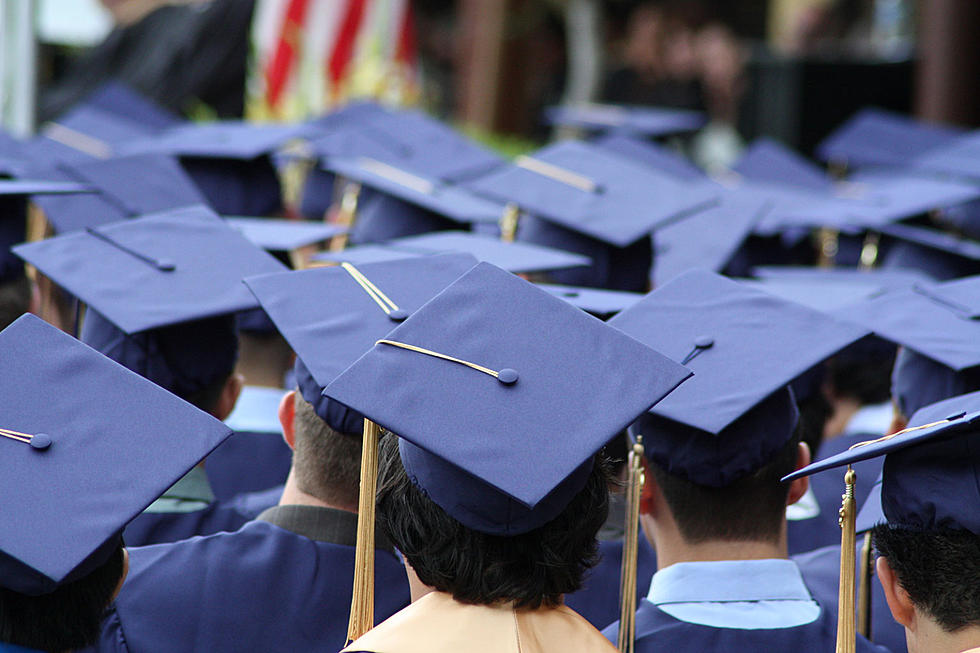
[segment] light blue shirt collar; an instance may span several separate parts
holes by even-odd
[[[233,411],[224,422],[228,427],[237,432],[260,433],[281,433],[281,426],[278,420],[278,408],[282,398],[288,391],[283,389],[248,385],[244,386]]]
[[[812,598],[795,563],[789,560],[768,559],[762,560],[677,563],[659,571],[654,575],[647,598],[663,611],[681,621],[714,627],[747,629],[796,627],[815,621],[820,615],[820,606]]]
[[[842,431],[842,435],[863,434],[883,435],[889,432],[894,414],[894,409],[890,401],[878,404],[862,406],[855,412]]]

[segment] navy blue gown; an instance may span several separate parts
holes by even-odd
[[[348,545],[319,541],[263,521],[253,521],[235,533],[225,533],[130,551],[130,572],[104,623],[98,651],[137,652],[207,651],[211,653],[250,651],[319,651],[335,653],[345,646],[351,598],[355,548]],[[404,568],[394,553],[378,550],[376,557],[375,621],[380,622],[409,604],[409,591]]]
[[[600,630],[619,618],[619,590],[623,549],[623,539],[599,542],[600,562],[587,573],[582,590],[565,595],[565,603]],[[639,545],[637,559],[637,602],[645,596],[649,588],[651,579],[657,568],[656,554],[641,532],[639,539]]]

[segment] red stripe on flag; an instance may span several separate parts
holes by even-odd
[[[412,65],[414,65],[416,57],[416,36],[415,25],[411,2],[407,2],[401,18],[401,23],[399,28],[398,39],[395,55],[395,61]]]
[[[308,8],[308,0],[290,0],[283,22],[275,52],[266,72],[266,95],[268,105],[273,108],[277,106],[287,82],[294,62],[300,48],[300,40],[302,36],[302,28]]]
[[[349,0],[343,17],[335,44],[328,61],[328,74],[330,80],[335,87],[343,77],[352,58],[355,44],[362,20],[365,12],[366,0]]]

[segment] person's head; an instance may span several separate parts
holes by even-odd
[[[801,442],[798,428],[790,437],[760,465],[724,485],[716,486],[701,484],[677,472],[671,472],[661,463],[649,461],[650,475],[644,493],[643,512],[656,512],[657,501],[654,495],[659,495],[686,544],[698,544],[706,542],[761,542],[778,543],[784,535],[786,506],[796,502],[806,491],[807,483],[785,484],[780,481],[783,476],[809,463],[809,448]]]
[[[0,330],[6,327],[23,314],[30,311],[35,304],[35,293],[33,284],[25,275],[9,280],[0,279]]]
[[[487,534],[465,526],[436,504],[406,471],[401,459],[397,436],[385,435],[380,443],[377,515],[378,523],[395,546],[404,556],[422,583],[439,591],[450,593],[457,601],[485,605],[512,601],[517,608],[532,608],[560,605],[563,595],[580,589],[586,571],[597,562],[598,546],[596,536],[608,514],[608,474],[606,462],[598,456],[584,486],[556,516],[545,524],[527,532],[508,536]]]
[[[927,531],[879,524],[872,531],[875,548],[878,554],[877,571],[890,609],[895,619],[906,628],[921,630],[921,625],[915,622],[925,619],[933,622],[947,635],[964,634],[972,629],[975,639],[971,645],[980,645],[980,572],[980,537],[968,531],[947,529]]]
[[[242,387],[242,378],[234,373],[238,349],[238,338],[233,314],[186,322],[134,334],[127,334],[94,310],[88,309],[81,333],[81,340],[113,360],[168,390],[177,396],[219,419],[224,419],[231,413]]]
[[[0,641],[43,651],[60,652],[82,648],[96,644],[101,628],[101,624],[107,608],[120,589],[128,570],[128,557],[120,539],[119,544],[103,563],[81,578],[62,584],[50,593],[31,595],[0,587]]]
[[[293,450],[292,472],[299,490],[334,506],[352,511],[357,511],[362,440],[360,433],[347,433],[336,430],[317,414],[313,406],[296,390],[285,395],[279,407],[279,416],[286,442]]]
[[[861,406],[879,404],[888,401],[891,395],[890,374],[895,364],[896,347],[885,341],[873,339],[865,339],[845,349],[828,361],[828,383],[832,397],[849,399]]]

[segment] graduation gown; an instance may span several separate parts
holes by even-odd
[[[587,573],[582,590],[564,596],[566,605],[574,610],[599,629],[603,628],[619,618],[619,593],[621,566],[623,551],[623,539],[599,541],[600,560],[598,564]],[[657,568],[656,554],[641,531],[639,538],[639,545],[637,559],[637,600],[642,599]]]
[[[840,564],[840,547],[839,543],[793,557],[814,597],[833,615],[837,613]],[[886,602],[883,589],[876,575],[872,575],[871,614],[871,640],[889,649],[894,653],[904,653],[907,649],[905,628],[893,620]],[[860,550],[861,540],[859,537],[856,561],[860,564]]]
[[[431,592],[380,624],[344,649],[344,653],[365,652],[390,653],[425,653],[466,651],[470,653],[599,653],[606,651],[612,653],[617,650],[586,620],[566,606],[533,610],[515,610],[508,606],[467,605],[456,601],[447,593]]]
[[[826,546],[840,544],[840,528],[838,524],[839,511],[844,490],[843,471],[832,469],[812,475],[810,479],[810,487],[816,506],[816,512],[803,519],[788,519],[787,528],[788,551],[791,556]],[[880,473],[884,458],[880,457],[853,464],[857,477],[855,488],[855,498],[857,507],[863,505]],[[856,433],[842,435],[822,443],[813,460],[821,460],[845,451],[855,444],[878,438],[881,434]]]
[[[836,618],[825,609],[817,620],[808,624],[788,628],[758,629],[719,628],[684,622],[669,615],[644,598],[637,609],[635,653],[645,653],[657,651],[697,651],[703,653],[714,651],[720,652],[737,651],[780,651],[833,653],[836,645]],[[887,653],[886,649],[873,645],[859,637],[856,649],[858,653]],[[617,629],[607,629],[604,633],[613,640],[616,635]]]
[[[205,470],[217,501],[228,501],[239,494],[262,491],[284,484],[292,462],[292,450],[284,443],[281,433],[253,432],[240,432],[236,431],[210,454],[206,461]]]
[[[337,652],[346,642],[355,556],[356,514],[310,506],[277,506],[234,533],[222,533],[175,543],[130,550],[130,573],[106,618],[98,650],[139,653],[186,651],[310,651]],[[376,554],[375,618],[383,620],[409,603],[409,590],[403,566],[391,550],[378,550]]]

